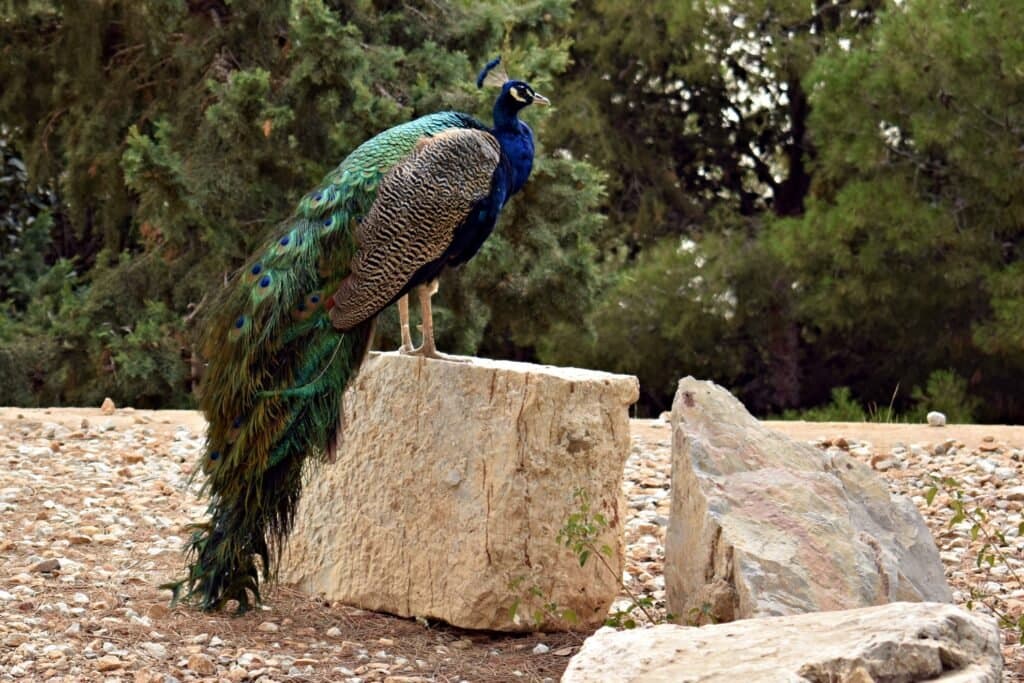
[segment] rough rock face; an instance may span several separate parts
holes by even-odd
[[[952,605],[933,603],[895,603],[877,607],[780,617],[752,619],[698,628],[668,625],[624,632],[603,628],[585,642],[579,653],[571,660],[562,683],[657,682],[746,683],[791,681],[795,683],[907,683],[927,680],[948,683],[996,683],[1003,680],[999,630],[993,618],[969,613]]]
[[[706,620],[708,614],[717,622],[746,618],[854,608],[900,601],[952,601],[934,539],[910,500],[890,496],[884,483],[865,465],[843,454],[831,458],[810,445],[796,442],[759,424],[728,391],[709,382],[681,379],[673,405],[672,513],[666,541],[665,581],[669,609],[683,623]]]
[[[285,555],[281,579],[351,605],[400,615],[440,619],[463,628],[499,630],[536,630],[533,615],[546,603],[575,612],[581,626],[599,626],[618,591],[616,578],[622,572],[623,467],[629,448],[628,406],[638,398],[637,378],[583,370],[481,360],[459,363],[383,354],[369,358],[343,399],[344,436],[335,461],[308,474],[295,529]],[[588,492],[592,511],[604,513],[611,525],[598,543],[610,545],[612,575],[593,558],[582,569],[573,553],[555,541],[559,531],[579,505],[572,495],[580,487]],[[539,626],[550,630],[568,625],[548,612]],[[509,613],[518,605],[516,620]]]

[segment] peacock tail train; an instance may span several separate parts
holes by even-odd
[[[483,124],[464,114],[449,112],[429,115],[385,131],[358,147],[306,197],[272,240],[233,277],[213,306],[202,347],[208,363],[199,404],[209,424],[202,470],[205,475],[204,492],[210,496],[209,521],[194,526],[187,550],[189,565],[186,578],[168,586],[177,599],[197,602],[204,610],[218,610],[234,599],[241,613],[260,601],[260,579],[273,577],[283,543],[291,529],[302,486],[303,467],[308,455],[323,460],[333,449],[339,426],[342,391],[357,371],[371,343],[375,315],[342,332],[333,326],[328,311],[335,302],[330,298],[349,273],[358,244],[358,224],[369,211],[382,178],[424,138],[454,128],[487,130]]]

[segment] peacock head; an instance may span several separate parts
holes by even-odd
[[[488,63],[480,73],[477,80],[478,89],[485,85],[499,87],[501,91],[495,104],[495,110],[500,109],[513,115],[530,104],[549,105],[551,101],[538,93],[527,82],[510,79],[502,66],[499,57]]]
[[[536,104],[545,106],[550,104],[550,100],[536,92],[529,84],[522,81],[510,80],[503,85],[499,100],[508,100],[504,104],[511,109],[517,111],[531,104]]]

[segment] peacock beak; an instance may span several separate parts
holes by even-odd
[[[538,93],[534,93],[532,101],[532,104],[538,105],[549,106],[551,103],[549,99]]]

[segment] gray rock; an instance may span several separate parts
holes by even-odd
[[[688,378],[681,381],[673,406],[672,510],[666,544],[665,577],[669,610],[682,621],[711,617],[716,622],[745,618],[853,608],[897,601],[951,601],[951,595],[932,535],[911,500],[889,494],[887,487],[865,464],[844,455],[828,458],[810,444],[794,441],[761,425],[728,391],[713,384]]]
[[[668,625],[619,632],[605,627],[586,640],[565,671],[562,683],[663,683],[698,680],[702,683],[777,683],[781,681],[839,681],[855,683],[938,680],[961,683],[997,683],[1003,679],[999,630],[993,618],[967,612],[951,605],[932,603],[894,603],[888,605],[850,610],[754,619],[697,628]]]

